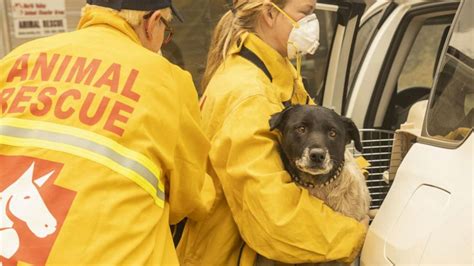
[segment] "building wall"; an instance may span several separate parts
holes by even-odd
[[[166,57],[175,63],[181,66],[192,73],[195,83],[198,88],[205,68],[206,59],[213,29],[222,15],[229,9],[225,0],[183,0],[174,2],[186,21],[183,24],[176,21],[173,23],[176,33],[173,39],[175,40],[167,46],[163,48],[163,52]]]

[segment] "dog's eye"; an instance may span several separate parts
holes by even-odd
[[[296,131],[301,134],[304,134],[306,131],[306,127],[304,126],[300,126],[296,128]]]
[[[333,138],[335,138],[337,136],[337,132],[333,129],[332,128],[329,132],[329,136]]]

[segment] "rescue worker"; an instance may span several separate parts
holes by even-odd
[[[12,265],[18,263],[56,265],[71,264],[98,265],[168,265],[179,264],[169,225],[175,224],[187,216],[189,220],[197,220],[205,216],[213,203],[215,192],[212,180],[205,176],[206,161],[210,144],[202,132],[197,95],[190,74],[177,67],[158,54],[162,46],[169,41],[173,32],[170,23],[173,15],[181,20],[170,0],[88,0],[76,31],[32,41],[17,48],[0,61],[0,104],[1,108],[0,131],[0,265]]]
[[[316,50],[319,28],[314,14],[315,0],[239,0],[234,2],[233,8],[222,17],[215,30],[209,53],[203,84],[205,91],[201,99],[204,131],[211,141],[210,160],[207,172],[219,181],[216,202],[208,216],[202,221],[187,221],[178,249],[181,265],[254,265],[256,253],[272,260],[287,263],[321,262],[338,260],[350,263],[358,255],[364,240],[368,224],[368,216],[361,222],[334,212],[320,200],[309,195],[307,191],[296,186],[282,164],[278,150],[278,134],[269,130],[269,119],[272,114],[282,111],[286,105],[311,103],[298,72],[288,60]]]

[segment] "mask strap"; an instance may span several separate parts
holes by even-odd
[[[296,67],[297,75],[295,81],[294,79],[292,94],[290,99],[292,99],[295,93],[296,89],[298,83],[301,78],[301,70],[302,54],[299,52],[297,52],[296,57]]]
[[[292,45],[296,52],[296,79],[298,80],[301,76],[301,62],[303,58],[303,56],[300,51],[299,53],[298,50],[293,42],[288,42],[288,45]]]
[[[284,11],[282,9],[272,2],[270,2],[274,7],[275,8],[287,18],[288,18],[293,26],[293,27],[298,28],[300,27],[299,23],[292,18]]]
[[[283,104],[286,106],[285,103],[290,104],[291,104],[291,100],[293,97],[295,93],[298,81],[300,80],[301,74],[301,69],[302,55],[301,53],[297,51],[295,44],[292,42],[288,42],[288,44],[294,46],[296,51],[296,67],[297,75],[294,79],[292,92],[289,100]]]
[[[299,52],[295,44],[294,43],[289,41],[288,44],[289,45],[293,46],[296,52],[296,65],[297,75],[296,79],[298,80],[301,76],[301,70],[302,60],[302,56],[301,52]]]
[[[294,80],[292,93],[289,101],[291,102],[291,100],[293,97],[295,93],[298,82],[301,78],[302,77],[301,74],[302,56],[301,52],[298,52],[296,49],[296,69],[297,75],[295,79]],[[295,46],[293,42],[289,42],[290,45]]]
[[[299,52],[297,52],[296,59],[296,63],[297,77],[298,81],[301,76],[301,72],[302,58],[302,54]]]

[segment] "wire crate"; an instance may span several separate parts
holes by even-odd
[[[379,209],[389,190],[392,182],[390,178],[388,178],[388,172],[390,167],[390,163],[394,138],[394,131],[375,129],[360,129],[361,141],[363,145],[363,152],[361,153],[357,151],[352,147],[349,148],[353,153],[355,157],[362,155],[371,165],[367,169],[369,173],[366,181],[372,200],[370,207],[370,209]]]

